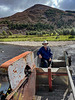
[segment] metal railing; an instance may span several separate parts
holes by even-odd
[[[64,53],[65,57],[66,67],[68,75],[68,77],[71,89],[72,89],[73,99],[75,100],[75,87],[73,82],[72,77],[69,66],[68,57],[68,55],[66,51]]]
[[[69,70],[69,67],[67,65],[66,67],[69,79],[70,84],[72,91],[74,100],[75,100],[75,88],[72,78],[71,74]]]

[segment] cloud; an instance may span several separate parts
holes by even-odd
[[[42,4],[46,5],[60,9],[65,10],[65,9],[74,10],[75,9],[75,5],[73,4],[75,4],[75,0],[0,0],[0,17],[4,17],[12,15],[18,12],[20,12],[36,4]]]
[[[62,0],[59,4],[59,8],[65,10],[73,10],[71,11],[75,10],[75,0]]]
[[[17,12],[20,12],[34,5],[35,4],[46,4],[48,1],[48,4],[52,4],[50,2],[50,0],[0,0],[0,9],[1,7],[0,12],[0,17],[11,16],[9,15],[13,14]]]
[[[5,6],[0,6],[0,9],[4,11],[7,11],[9,8]]]
[[[4,5],[0,5],[0,17],[7,16],[12,14],[12,11],[11,13],[9,8],[10,7],[8,7]],[[10,12],[10,14],[9,14],[6,12]]]

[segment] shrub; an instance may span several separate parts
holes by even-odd
[[[74,38],[74,36],[72,35],[70,36],[68,37],[70,38]]]
[[[5,39],[6,37],[7,39],[8,35],[5,30],[4,32],[3,30],[2,34]]]
[[[10,35],[14,34],[10,31],[8,32],[9,34]]]
[[[71,32],[67,29],[66,29],[64,30],[63,31],[63,35],[69,35],[70,33]]]
[[[4,32],[3,30],[2,35],[6,36],[7,34],[5,30]]]

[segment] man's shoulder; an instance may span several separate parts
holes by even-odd
[[[49,51],[50,50],[51,50],[49,46],[47,47]]]
[[[39,49],[43,49],[44,47],[43,46]]]
[[[49,45],[47,48],[51,49],[50,48]]]
[[[42,51],[44,47],[42,47],[44,46],[40,47],[39,51]]]

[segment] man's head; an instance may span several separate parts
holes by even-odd
[[[47,47],[48,43],[46,40],[44,41],[43,41],[42,45],[44,45],[44,47]]]

